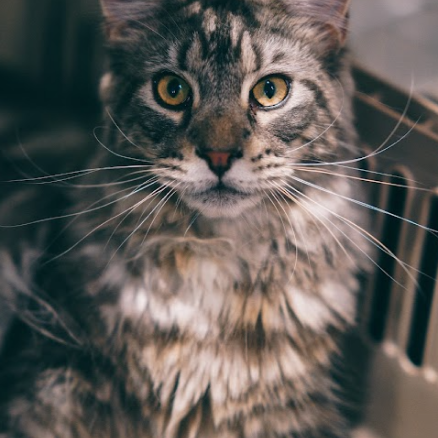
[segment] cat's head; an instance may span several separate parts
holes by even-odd
[[[343,0],[101,0],[105,14],[111,64],[110,71],[103,81],[103,97],[114,123],[114,135],[111,146],[120,154],[146,160],[153,165],[154,173],[162,184],[175,189],[186,205],[208,217],[232,217],[257,206],[272,196],[281,196],[281,190],[299,183],[295,179],[309,162],[333,161],[347,155],[352,137],[350,102],[351,86],[344,54],[349,1]],[[307,172],[305,180],[312,180],[323,176]]]

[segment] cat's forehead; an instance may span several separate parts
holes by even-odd
[[[243,1],[227,2],[205,0],[204,2],[196,1],[184,6],[179,12],[179,21],[180,31],[177,38],[170,38],[166,58],[181,71],[189,71],[198,76],[206,71],[217,76],[234,72],[238,75],[245,75],[265,69],[274,64],[279,68],[283,63],[288,69],[292,63],[299,66],[302,60],[306,65],[308,60],[308,47],[303,46],[299,38],[292,37],[285,27],[274,28],[275,13],[263,13],[255,11],[255,7],[245,9]],[[224,7],[228,5],[240,5],[240,7]],[[263,5],[258,5],[263,12]]]

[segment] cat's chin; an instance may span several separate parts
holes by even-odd
[[[197,211],[207,218],[215,219],[226,218],[234,218],[240,216],[245,212],[253,208],[258,205],[261,199],[261,196],[253,194],[245,194],[231,191],[226,193],[210,190],[210,191],[187,197],[185,199],[186,204],[192,209]]]

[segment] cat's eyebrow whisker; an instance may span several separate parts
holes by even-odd
[[[158,9],[160,9],[164,11],[175,25],[176,28],[181,31],[181,28],[173,17],[164,6],[158,6],[157,10]],[[176,41],[180,41],[179,40],[175,34],[168,26],[164,25],[162,21],[159,21],[160,25],[164,28],[173,36]]]
[[[296,170],[304,172],[325,174],[333,176],[355,180],[363,182],[367,182],[372,183],[388,186],[400,188],[405,188],[412,189],[417,191],[432,192],[432,190],[427,188],[417,187],[410,185],[394,183],[386,181],[375,179],[366,178],[358,176],[340,173],[335,172],[325,169],[314,169],[302,167],[291,165],[290,168]]]
[[[132,22],[137,24],[143,27],[160,37],[165,41],[167,42],[168,40],[161,34],[157,31],[151,27],[147,25],[143,22],[138,20],[131,20]]]
[[[391,212],[384,209],[367,203],[332,191],[326,188],[302,179],[296,176],[290,175],[288,177],[304,185],[314,188],[318,190],[332,195],[348,201],[363,207],[377,212],[382,213],[400,220],[420,228],[426,231],[436,233],[438,230],[435,230],[419,223]]]

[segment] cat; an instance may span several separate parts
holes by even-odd
[[[373,253],[367,236],[368,218],[359,202],[367,197],[357,178],[356,158],[361,156],[353,123],[350,61],[346,44],[350,1],[345,0],[102,0],[110,64],[101,84],[106,126],[95,134],[102,147],[86,170],[57,177],[69,179],[72,195],[58,226],[52,228],[49,221],[36,224],[41,231],[31,247],[19,247],[22,263],[3,250],[1,258],[2,294],[18,311],[1,374],[0,432],[4,438],[266,438],[282,437],[347,438],[351,429],[342,409],[342,392],[333,375],[342,360],[344,338],[355,325],[360,284],[357,276],[369,272]],[[345,163],[334,172],[327,172],[324,163]]]

